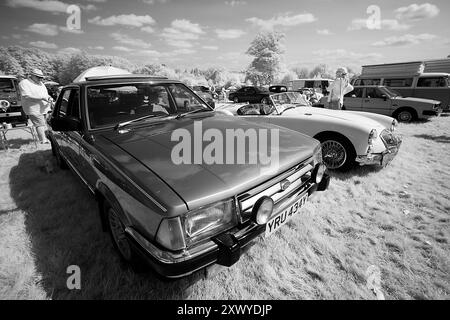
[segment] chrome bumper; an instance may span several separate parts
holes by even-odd
[[[397,142],[393,145],[389,145],[386,150],[382,153],[370,154],[359,156],[357,156],[355,161],[361,166],[368,165],[379,165],[384,167],[390,163],[394,159],[398,152],[402,143],[402,139],[399,135],[395,135]]]

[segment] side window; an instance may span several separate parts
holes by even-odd
[[[363,92],[363,88],[355,88],[353,91],[346,94],[345,97],[350,98],[362,98]]]
[[[417,87],[447,87],[447,79],[443,77],[436,77],[434,78],[419,78],[418,82]]]
[[[68,113],[67,111],[68,116],[74,117],[79,119],[80,117],[80,107],[79,90],[75,89],[73,89],[72,88],[71,93],[69,100],[69,104]]]
[[[65,89],[61,94],[61,101],[58,112],[58,117],[64,117],[68,115],[69,103],[70,96],[71,92],[71,89]]]
[[[357,79],[354,85],[357,86],[367,86],[376,85],[380,85],[381,81],[381,79]]]
[[[366,91],[366,97],[369,98],[375,99],[382,98],[382,93],[376,88],[367,88]]]
[[[203,102],[202,102],[182,85],[170,85],[169,90],[176,104],[177,111],[181,111],[183,112],[187,111],[191,111],[202,108],[207,108]]]
[[[384,81],[384,85],[390,87],[411,87],[413,82],[413,78],[403,78],[399,79],[385,79]]]

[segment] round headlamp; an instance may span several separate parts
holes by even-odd
[[[315,181],[315,183],[319,184],[322,180],[326,172],[326,166],[322,163],[321,163],[317,165],[314,171],[314,175],[313,177]]]
[[[265,196],[265,197],[260,198],[255,204],[253,208],[253,215],[257,224],[262,225],[266,224],[269,220],[273,212],[274,203],[272,199],[269,197]]]

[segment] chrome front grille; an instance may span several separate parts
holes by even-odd
[[[252,211],[253,207],[257,200],[264,196],[271,197],[276,205],[278,204],[288,197],[294,192],[300,189],[310,180],[314,167],[311,160],[304,163],[300,164],[275,178],[261,185],[238,196],[237,198],[240,210],[241,222],[244,222],[251,218]],[[285,181],[289,181],[288,186]]]

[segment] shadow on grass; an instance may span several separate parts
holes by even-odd
[[[356,163],[355,165],[351,170],[346,172],[332,171],[330,170],[329,172],[332,178],[337,179],[343,181],[345,181],[354,177],[364,177],[372,173],[376,173],[382,170],[384,168],[383,167],[375,165],[371,166],[360,166]]]
[[[413,137],[422,139],[429,140],[440,143],[450,143],[450,137],[441,135],[442,136],[435,136],[424,134],[420,135],[414,135]]]
[[[20,138],[16,139],[8,139],[8,148],[11,149],[19,149],[24,146],[29,144],[34,146],[33,142],[34,143],[32,139],[23,139]]]
[[[10,183],[11,195],[19,209],[25,212],[25,227],[32,244],[31,248],[37,275],[42,278],[39,282],[46,292],[49,298],[56,299],[186,299],[193,284],[203,278],[198,274],[172,282],[162,282],[151,272],[136,274],[120,260],[112,245],[108,234],[102,232],[95,200],[88,190],[72,172],[55,169],[54,173],[48,174],[41,164],[48,160],[52,160],[51,150],[22,154],[17,165],[10,171]],[[69,290],[66,284],[69,276],[66,272],[70,265],[79,265],[81,272],[81,290]]]

